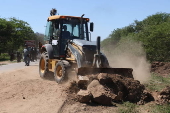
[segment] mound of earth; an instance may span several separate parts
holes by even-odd
[[[140,82],[132,78],[128,78],[117,74],[113,74],[101,73],[100,74],[90,75],[88,76],[89,80],[88,79],[81,81],[83,80],[81,80],[77,82],[72,82],[67,91],[70,96],[67,96],[73,100],[78,101],[82,103],[96,103],[102,105],[113,105],[113,103],[118,103],[123,101],[127,101],[135,103],[143,104],[150,101],[154,100],[154,99],[150,93],[146,91],[144,85],[140,84]]]
[[[161,105],[165,103],[170,103],[170,86],[167,86],[167,87],[162,90],[162,91],[158,93],[158,100],[155,100],[158,102],[156,103]]]
[[[154,72],[164,76],[168,75],[170,72],[170,62],[153,62],[151,65],[151,72]]]

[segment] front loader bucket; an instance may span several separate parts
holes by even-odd
[[[126,77],[133,78],[132,71],[134,70],[131,68],[92,68],[85,67],[81,68],[78,68],[78,73],[76,74],[84,76],[90,74],[104,73],[113,74],[119,74]]]

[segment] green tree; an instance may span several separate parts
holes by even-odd
[[[131,41],[132,40],[142,43],[142,45],[145,51],[146,51],[146,55],[149,61],[170,61],[170,56],[169,58],[170,50],[170,45],[169,47],[170,41],[170,14],[168,13],[156,13],[156,14],[149,16],[142,21],[135,20],[134,23],[131,24],[120,29],[120,28],[117,29],[112,32],[109,36],[109,37],[102,41],[102,48],[105,48],[105,50],[109,50],[107,49],[111,47],[109,46],[114,46],[115,48],[120,46],[123,40],[127,40],[127,42],[129,37]]]
[[[3,52],[13,52],[13,51],[18,49],[19,47],[24,45],[24,40],[28,40],[35,39],[36,37],[33,31],[28,23],[22,20],[19,20],[15,18],[3,19],[5,18],[0,18],[0,40],[1,38],[0,43],[1,43],[0,46],[0,53]]]
[[[36,39],[35,37],[36,43],[37,46],[40,41],[43,45],[45,43],[44,40],[44,34],[36,32],[35,35]]]
[[[14,26],[11,22],[6,20],[7,19],[1,18],[0,19],[0,54],[6,50],[7,48],[6,44],[7,46],[7,44],[11,39],[11,37],[14,31]]]
[[[30,40],[35,38],[34,32],[33,31],[27,22],[23,21],[24,20],[19,20],[15,18],[10,18],[10,22],[13,23],[14,27],[14,31],[15,30],[12,36],[11,40],[12,44],[12,48],[16,49],[15,50],[19,48],[19,47],[23,45],[24,40]]]

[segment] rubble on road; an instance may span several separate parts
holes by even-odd
[[[111,90],[111,89],[108,88],[103,86],[103,85],[100,84],[98,80],[94,80],[88,85],[87,89],[93,96],[92,101],[93,101],[99,104],[106,105],[112,105],[112,99],[116,99],[115,98],[117,95],[114,94]]]
[[[77,94],[77,98],[79,102],[84,103],[86,103],[90,102],[90,101],[92,97],[92,95],[89,91],[80,89],[80,90]]]
[[[137,80],[132,79],[134,78],[129,78],[122,76],[118,74],[110,74],[104,73],[100,73],[98,74],[92,75],[88,75],[89,80],[84,82],[80,82],[81,81],[71,83],[70,87],[69,88],[70,91],[69,92],[76,94],[75,97],[79,102],[86,103],[93,102],[102,105],[112,105],[112,103],[127,101],[140,104],[144,104],[150,101],[154,100],[154,99],[150,93],[146,91],[144,85],[140,84],[141,83]]]

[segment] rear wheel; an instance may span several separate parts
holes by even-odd
[[[40,77],[44,78],[45,76],[46,78],[48,71],[49,73],[48,66],[48,59],[49,61],[47,52],[46,52],[42,53],[42,54],[40,58],[39,65],[39,71]]]
[[[56,64],[54,71],[54,78],[57,83],[61,83],[63,81],[67,79],[67,77],[70,66],[69,62],[68,62],[64,60],[60,61]]]

